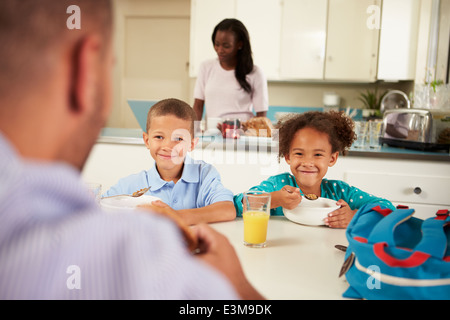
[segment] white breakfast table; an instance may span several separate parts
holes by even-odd
[[[348,246],[345,234],[345,229],[333,229],[323,226],[307,226],[294,223],[283,216],[270,216],[267,238],[267,246],[263,248],[250,248],[243,245],[243,221],[241,217],[231,221],[211,224],[212,227],[226,236],[234,247],[240,260],[245,273],[252,284],[262,295],[271,300],[282,299],[343,299],[342,294],[348,287],[345,276],[338,277],[344,258],[345,253],[335,248],[337,244]]]

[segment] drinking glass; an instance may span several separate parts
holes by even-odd
[[[271,198],[270,193],[261,191],[249,191],[244,193],[243,202],[244,239],[244,245],[254,248],[262,248],[266,246],[267,231],[270,214],[270,208]]]
[[[366,144],[368,127],[368,122],[366,121],[355,121],[355,130],[356,138],[357,138],[353,145],[356,148],[360,148],[360,149],[364,148]]]
[[[376,121],[370,121],[368,130],[369,132],[369,145],[370,149],[376,150],[380,150],[381,148],[380,139],[382,128],[382,121],[374,120]]]

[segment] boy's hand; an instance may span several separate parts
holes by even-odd
[[[291,210],[297,207],[300,203],[302,199],[301,195],[300,194],[300,190],[301,189],[290,186],[284,186],[281,190],[274,192],[273,193],[275,200],[272,206],[272,208],[280,206],[287,209]]]
[[[152,201],[151,204],[157,207],[164,208],[170,208],[170,206],[162,201],[160,200],[154,200],[156,201]]]
[[[187,225],[183,219],[181,219],[176,210],[175,210],[165,203],[159,200],[155,200],[149,204],[142,204],[137,207],[145,209],[150,209],[151,212],[165,216],[169,218],[176,223],[179,228],[184,236],[189,250],[192,252],[198,247],[198,241],[197,237],[193,232],[191,228]]]
[[[324,219],[325,224],[330,227],[333,228],[346,228],[350,222],[357,210],[358,209],[352,210],[349,206],[344,200],[340,199],[336,204],[341,206],[341,208],[337,209],[332,212],[328,214],[328,217]]]

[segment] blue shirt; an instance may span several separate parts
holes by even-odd
[[[233,193],[222,185],[219,172],[213,166],[202,161],[194,160],[187,155],[184,162],[182,176],[176,184],[172,181],[164,181],[160,176],[156,168],[156,163],[150,170],[137,173],[120,179],[118,183],[105,192],[103,196],[109,196],[125,194],[131,194],[136,191],[143,188],[152,187],[146,194],[154,196],[159,198],[175,210],[199,208],[221,201],[233,201]]]
[[[161,216],[139,211],[113,214],[103,212],[90,195],[77,170],[63,163],[28,161],[20,158],[0,131],[0,300],[7,299],[197,299],[237,299],[236,293],[221,274],[193,256],[186,249],[180,232],[174,224]]]
[[[337,201],[341,199],[348,203],[352,210],[358,209],[366,203],[378,203],[388,208],[395,209],[394,205],[389,201],[385,199],[377,197],[371,194],[365,192],[355,187],[350,186],[346,182],[338,180],[332,180],[322,179],[321,186],[321,197],[332,199]],[[288,173],[283,173],[272,177],[271,177],[261,183],[260,185],[250,188],[250,190],[257,190],[269,192],[279,191],[286,185],[287,185],[299,188],[293,175]],[[234,203],[238,216],[242,216],[243,204],[242,206],[243,193],[234,196]],[[282,207],[279,207],[271,209],[271,215],[275,215],[280,216],[284,215]]]

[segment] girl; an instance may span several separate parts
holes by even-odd
[[[345,155],[356,137],[353,128],[353,122],[341,112],[330,111],[325,113],[321,112],[310,112],[294,115],[284,119],[277,124],[279,131],[279,158],[283,156],[290,167],[291,173],[285,173],[273,176],[254,187],[250,190],[261,190],[271,193],[271,215],[283,215],[282,208],[291,209],[295,208],[302,201],[302,195],[309,194],[336,200],[340,208],[332,212],[325,220],[325,224],[334,228],[346,228],[356,211],[363,205],[367,203],[378,203],[388,208],[395,209],[390,201],[374,196],[338,180],[328,180],[324,178],[328,169],[336,164],[339,154]],[[242,214],[242,193],[234,196],[235,205],[238,215]]]
[[[253,108],[258,116],[265,116],[268,109],[268,95],[267,82],[262,70],[253,64],[252,53],[248,31],[240,20],[234,19],[225,19],[216,26],[212,35],[212,42],[218,58],[202,62],[194,90],[194,109],[197,115],[197,119],[201,121],[205,102],[206,104],[206,116],[218,118],[237,118],[244,122],[254,116]]]

